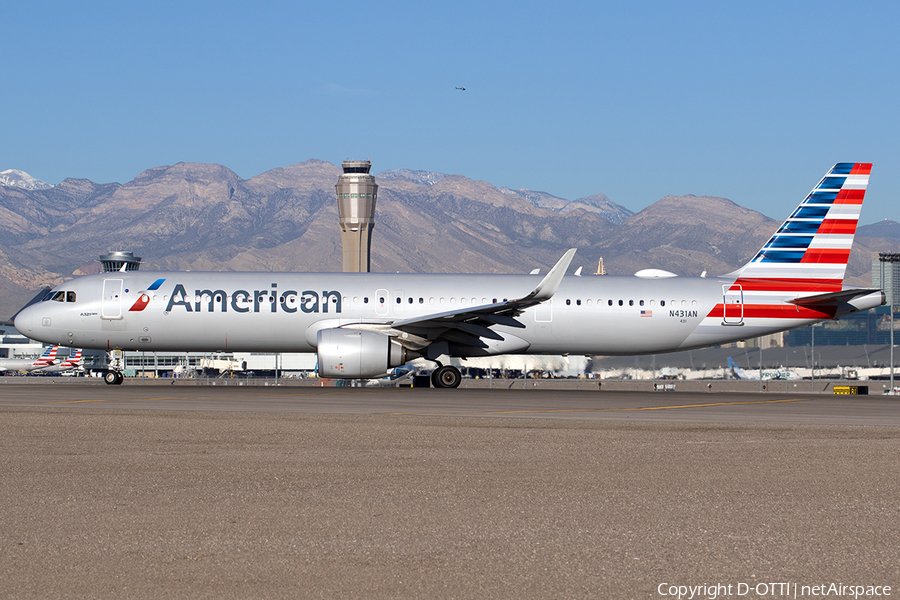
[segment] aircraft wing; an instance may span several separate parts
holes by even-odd
[[[479,347],[488,346],[480,338],[486,338],[499,341],[505,340],[500,334],[489,328],[495,325],[503,325],[516,328],[522,328],[526,326],[516,319],[526,309],[550,299],[556,293],[564,275],[574,256],[576,248],[567,251],[551,270],[531,292],[519,299],[513,299],[492,304],[468,307],[395,321],[391,324],[391,329],[412,333],[418,337],[434,341],[440,338],[457,343]]]

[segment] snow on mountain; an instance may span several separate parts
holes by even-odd
[[[376,178],[387,180],[400,179],[405,179],[417,184],[433,185],[446,177],[445,174],[419,170],[399,169],[394,170],[388,170],[382,171],[376,175]]]
[[[14,169],[10,169],[0,172],[0,185],[28,190],[39,190],[52,188],[53,186],[33,177],[22,171]]]

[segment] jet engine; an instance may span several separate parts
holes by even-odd
[[[320,375],[326,377],[367,378],[385,375],[389,369],[399,366],[421,355],[409,351],[385,333],[367,330],[332,328],[319,330],[317,334],[317,348],[319,371]]]

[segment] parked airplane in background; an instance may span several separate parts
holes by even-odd
[[[183,351],[317,352],[321,377],[374,378],[416,357],[424,357],[440,365],[431,376],[435,387],[458,387],[461,372],[449,363],[451,358],[509,354],[583,354],[616,355],[650,354],[703,347],[756,337],[850,314],[884,304],[882,291],[843,286],[843,280],[871,168],[868,163],[839,163],[833,167],[752,259],[737,271],[717,277],[684,277],[652,268],[629,276],[563,277],[576,251],[571,248],[536,286],[534,275],[393,274],[372,273],[118,272],[79,277],[59,285],[41,301],[22,309],[14,321],[17,329],[29,337],[51,343],[112,351],[116,349]],[[122,383],[121,363],[115,362],[105,378],[108,384]]]
[[[33,372],[47,369],[58,363],[56,357],[59,346],[55,345],[47,348],[39,358],[23,359],[0,359],[0,372]]]
[[[41,374],[56,374],[69,372],[77,370],[83,366],[83,349],[77,349],[74,353],[70,354],[69,357],[55,365],[48,367],[38,372]]]
[[[803,379],[797,372],[789,370],[779,369],[768,369],[743,371],[730,356],[727,360],[728,366],[728,370],[733,377],[737,379],[752,380],[780,380],[795,381]]]

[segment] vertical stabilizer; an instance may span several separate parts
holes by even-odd
[[[820,292],[837,291],[841,289],[872,165],[868,163],[838,163],[827,173],[749,263],[734,273],[745,289],[763,289],[789,291],[815,291]]]

